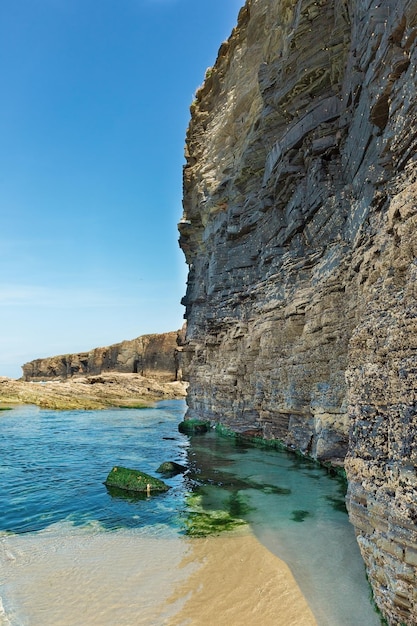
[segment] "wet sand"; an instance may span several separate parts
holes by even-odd
[[[192,549],[183,562],[184,567],[191,563],[200,565],[174,593],[174,599],[185,598],[185,605],[175,616],[167,621],[168,626],[238,626],[242,625],[283,626],[316,626],[316,621],[286,564],[271,553],[250,534],[223,536],[189,541]]]
[[[6,626],[124,626],[234,626],[260,624],[264,626],[314,626],[316,622],[287,566],[260,544],[252,534],[243,533],[200,539],[150,537],[125,531],[110,533],[90,533],[72,530],[64,533],[56,532],[1,537],[0,542],[0,594],[3,599],[4,609],[0,601],[0,625]]]

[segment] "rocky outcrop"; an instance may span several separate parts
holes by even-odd
[[[96,375],[108,372],[133,373],[166,381],[181,380],[181,374],[179,362],[179,354],[177,342],[179,331],[165,333],[144,335],[129,341],[125,341],[106,347],[96,348],[88,352],[37,359],[23,365],[23,380],[28,381],[38,381],[54,379],[64,380],[76,376]]]
[[[113,407],[126,408],[142,408],[151,406],[157,401],[172,399],[183,399],[186,394],[187,384],[183,381],[175,381],[157,380],[151,377],[144,377],[138,374],[117,373],[113,372],[92,376],[73,377],[62,381],[57,379],[42,382],[15,380],[0,376],[0,410],[14,404],[33,404],[45,408],[61,410],[80,409],[101,409]]]
[[[179,225],[180,243],[189,266],[186,305],[187,331],[182,359],[190,385],[187,417],[222,423],[239,433],[250,431],[269,439],[275,438],[319,460],[345,464],[349,482],[348,506],[377,602],[390,624],[417,624],[417,562],[416,391],[417,258],[416,249],[417,191],[415,150],[417,143],[416,54],[417,10],[416,0],[294,0],[248,0],[240,13],[238,23],[196,95],[187,136],[184,176],[184,215]]]

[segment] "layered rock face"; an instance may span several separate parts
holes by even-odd
[[[167,381],[175,381],[181,379],[178,347],[177,342],[179,331],[166,333],[145,335],[132,340],[126,341],[106,347],[96,348],[88,352],[64,355],[34,360],[22,366],[23,372],[23,380],[28,381],[36,381],[52,379],[59,379],[63,380],[76,376],[95,375],[107,372],[132,373]]]
[[[191,108],[184,174],[184,214],[180,224],[180,243],[189,265],[186,305],[187,332],[182,359],[189,382],[188,417],[221,422],[236,431],[282,440],[288,445],[322,461],[345,462],[349,483],[348,506],[377,602],[390,624],[417,624],[417,493],[415,428],[416,424],[417,350],[416,251],[417,191],[415,149],[417,142],[416,60],[417,4],[414,0],[369,1],[365,0],[248,0],[228,41],[221,46],[215,66],[209,70]]]

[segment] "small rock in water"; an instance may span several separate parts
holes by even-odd
[[[188,469],[186,467],[173,461],[168,461],[161,464],[156,471],[161,474],[168,476],[173,476],[184,472]]]
[[[128,491],[143,492],[148,494],[168,491],[170,487],[160,480],[141,471],[117,466],[110,471],[104,484],[109,487],[114,487]]]

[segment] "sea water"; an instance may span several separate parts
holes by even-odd
[[[288,453],[252,447],[212,433],[189,437],[177,431],[185,410],[184,401],[167,401],[145,410],[55,411],[26,406],[0,413],[0,626],[128,626],[165,624],[170,614],[157,611],[170,594],[171,572],[176,571],[176,582],[190,573],[191,564],[180,566],[188,549],[186,533],[198,529],[198,516],[221,510],[248,523],[258,540],[289,565],[320,626],[377,626],[380,622],[371,605],[363,564],[344,507],[344,482],[314,464]],[[186,472],[165,479],[171,488],[166,494],[150,497],[114,496],[103,483],[114,465],[136,468],[157,476],[156,470],[163,461],[174,461],[188,468]],[[51,597],[60,599],[52,604]]]

